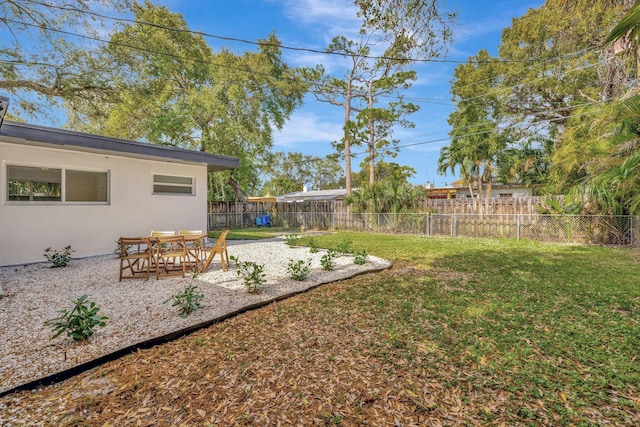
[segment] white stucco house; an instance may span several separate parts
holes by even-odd
[[[112,253],[119,237],[149,235],[151,230],[207,229],[207,173],[236,168],[240,161],[236,158],[157,145],[8,121],[4,121],[0,128],[0,266],[46,261],[43,255],[45,248],[61,249],[70,244],[73,251],[72,258]]]

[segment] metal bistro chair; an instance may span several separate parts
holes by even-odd
[[[156,273],[156,280],[160,277],[176,276],[180,276],[184,277],[186,273],[187,257],[187,251],[184,236],[159,236],[155,237],[155,251]]]
[[[123,279],[142,278],[149,279],[151,263],[152,263],[152,245],[150,239],[146,237],[121,237],[118,241],[120,248],[120,263],[119,282]],[[129,270],[129,275],[123,274]]]

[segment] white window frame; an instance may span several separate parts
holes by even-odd
[[[71,204],[103,204],[105,205],[110,204],[111,184],[111,175],[109,170],[94,170],[90,169],[68,168],[63,168],[63,191],[64,203]],[[102,201],[81,200],[77,201],[71,201],[67,200],[67,174],[69,171],[74,172],[88,173],[95,174],[106,174],[106,200]]]
[[[4,195],[3,199],[3,203],[13,205],[43,205],[76,204],[106,205],[110,204],[111,186],[111,175],[110,170],[99,169],[85,169],[73,167],[69,167],[45,165],[16,163],[7,163],[3,164],[2,176],[4,176],[4,187],[2,191]],[[60,200],[34,200],[31,196],[29,200],[10,200],[9,183],[10,180],[8,171],[9,167],[17,167],[39,169],[47,169],[60,171]],[[106,201],[66,201],[66,183],[67,171],[95,173],[100,174],[106,174]]]
[[[195,177],[191,176],[155,173],[152,176],[152,195],[187,196],[195,196]],[[174,188],[177,191],[169,191]]]

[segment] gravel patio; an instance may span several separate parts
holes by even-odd
[[[262,241],[229,241],[229,254],[243,261],[250,261],[263,264],[267,279],[260,294],[248,294],[234,266],[223,272],[220,268],[219,259],[193,281],[204,296],[200,309],[185,318],[180,317],[170,303],[163,303],[172,295],[182,291],[191,280],[187,277],[118,281],[119,259],[112,255],[75,259],[65,268],[52,268],[46,263],[0,268],[0,284],[4,293],[0,301],[0,341],[4,347],[0,357],[0,394],[40,379],[50,382],[52,378],[101,358],[108,358],[124,350],[128,351],[165,338],[169,339],[178,332],[215,322],[254,306],[267,303],[323,284],[390,267],[391,262],[369,255],[365,265],[354,265],[352,256],[337,257],[334,271],[322,271],[320,260],[325,251],[311,254],[308,247],[288,247],[282,237]],[[76,343],[65,335],[51,340],[52,330],[43,323],[57,316],[62,309],[70,309],[74,300],[85,294],[101,308],[99,314],[110,317],[105,327],[96,329],[96,333],[88,342]],[[311,260],[311,272],[303,282],[288,278],[287,265],[290,260]]]

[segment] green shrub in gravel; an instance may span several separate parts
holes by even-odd
[[[184,288],[183,292],[173,295],[162,303],[166,303],[171,300],[173,300],[172,307],[178,307],[178,314],[182,317],[186,317],[191,313],[200,307],[200,302],[205,296],[197,290],[198,286],[193,284],[193,280],[199,275],[195,269],[191,275],[190,283]]]
[[[366,263],[367,259],[367,255],[365,250],[362,250],[362,251],[354,253],[353,262],[354,264],[359,265],[363,265]]]
[[[50,247],[46,248],[44,252],[44,257],[53,264],[52,267],[57,268],[62,267],[66,267],[70,261],[71,257],[71,245],[65,247],[61,250],[55,250]]]
[[[332,249],[329,249],[321,258],[320,263],[324,271],[332,271],[335,267],[335,263],[336,251]]]
[[[238,257],[231,256],[230,258],[238,269],[237,271],[237,275],[243,278],[243,283],[249,293],[255,294],[260,293],[260,288],[266,281],[266,273],[264,273],[264,265],[258,264],[254,262],[247,261],[241,262]]]
[[[100,309],[93,301],[88,301],[86,293],[74,302],[74,306],[71,311],[63,310],[59,311],[61,315],[45,322],[45,325],[51,327],[55,333],[51,339],[55,339],[64,333],[75,341],[81,341],[89,339],[94,333],[94,330],[96,326],[105,327],[108,317],[97,314]]]
[[[307,277],[309,273],[309,269],[311,265],[311,260],[301,260],[293,261],[295,260],[290,260],[287,267],[287,271],[292,279],[298,281],[302,281]]]

